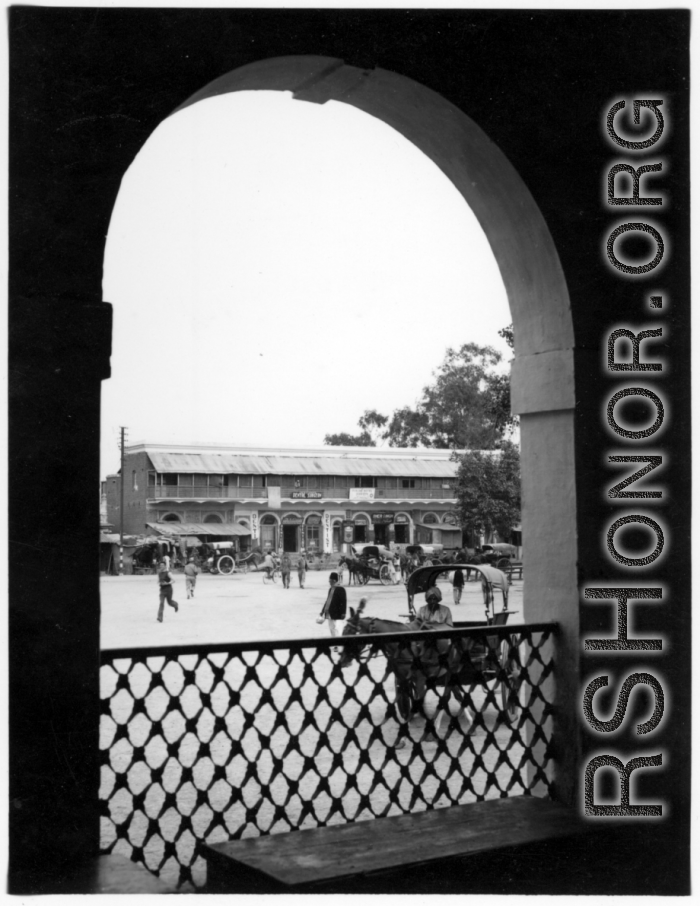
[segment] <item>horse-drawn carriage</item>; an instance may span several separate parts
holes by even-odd
[[[341,668],[347,666],[355,659],[360,660],[369,645],[368,657],[384,653],[395,680],[397,710],[401,720],[407,723],[417,706],[421,707],[427,690],[441,688],[444,710],[452,694],[460,704],[460,714],[467,705],[466,689],[493,684],[500,700],[503,714],[511,721],[516,719],[520,711],[518,692],[520,669],[517,637],[485,632],[451,638],[447,634],[435,640],[428,638],[431,630],[450,630],[445,624],[428,623],[418,618],[413,602],[416,595],[427,591],[445,571],[444,564],[417,568],[410,576],[407,585],[409,611],[407,624],[363,616],[366,600],[362,599],[357,611],[352,610],[344,631],[344,636],[357,636],[358,644],[346,643],[340,661]],[[456,622],[454,628],[486,629],[505,625],[511,612],[508,608],[508,578],[494,567],[455,563],[453,568],[476,572],[482,583],[486,613],[486,620]],[[412,632],[405,641],[400,638],[371,641],[367,635]],[[495,592],[498,588],[502,592],[503,608],[497,611],[495,604]]]
[[[340,569],[347,569],[349,577],[348,584],[354,581],[363,585],[367,584],[371,578],[376,578],[384,585],[389,585],[393,583],[392,569],[389,564],[394,562],[394,553],[382,545],[370,544],[358,544],[351,547],[352,556],[344,555],[340,558],[339,565]]]

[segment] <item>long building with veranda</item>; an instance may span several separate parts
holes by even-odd
[[[385,545],[440,543],[448,550],[462,547],[455,488],[457,466],[451,450],[414,448],[335,447],[307,448],[271,448],[213,445],[163,445],[144,443],[126,447],[123,474],[108,475],[104,485],[108,521],[116,531],[139,535],[162,531],[207,540],[236,539],[241,550],[257,547],[295,553],[302,549],[319,553],[340,553],[345,544],[367,542]],[[124,477],[123,515],[121,511],[121,482]]]

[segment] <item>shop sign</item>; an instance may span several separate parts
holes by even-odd
[[[301,516],[297,514],[287,514],[282,517],[282,523],[287,524],[297,524],[301,523]]]
[[[251,530],[252,538],[256,539],[259,537],[258,518],[258,513],[253,511],[250,515],[251,525]]]
[[[350,501],[366,501],[375,499],[375,488],[351,488],[349,491],[349,497]]]
[[[407,515],[403,514],[397,514],[394,519],[395,524],[408,524],[409,520]]]
[[[324,513],[324,551],[330,552],[332,548],[331,543],[331,517],[329,513]]]
[[[319,491],[291,491],[291,499],[323,499],[323,493]]]
[[[321,524],[321,517],[317,515],[309,515],[306,520],[306,525],[311,525],[315,526]]]
[[[443,523],[451,525],[457,525],[457,517],[453,514],[448,514],[444,516]]]
[[[345,543],[352,543],[354,540],[354,522],[351,520],[343,520],[343,538]]]
[[[383,525],[392,524],[394,521],[394,514],[390,512],[377,512],[371,514],[372,523],[376,525]]]

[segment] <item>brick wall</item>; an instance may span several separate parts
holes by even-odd
[[[124,489],[124,533],[138,535],[146,532],[146,522],[152,521],[147,509],[148,487],[148,471],[153,468],[145,451],[126,455],[124,469],[126,479]],[[114,528],[115,533],[120,531],[120,485],[121,479],[119,475],[109,475],[106,480],[107,508],[108,521]]]

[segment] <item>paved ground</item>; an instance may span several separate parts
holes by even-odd
[[[315,622],[325,600],[328,588],[328,571],[312,571],[307,574],[306,588],[299,589],[296,572],[292,574],[292,587],[286,591],[280,583],[264,585],[261,572],[223,577],[202,573],[198,578],[195,598],[187,601],[183,574],[175,575],[174,597],[180,605],[177,613],[167,607],[162,625],[156,621],[158,605],[158,585],[156,576],[103,577],[101,581],[101,643],[103,648],[161,646],[185,644],[327,637],[328,627]],[[366,612],[371,615],[398,621],[408,610],[405,585],[384,587],[375,579],[365,587],[347,587],[348,605],[356,607],[363,596],[368,598]],[[448,582],[440,582],[444,602],[452,606],[454,620],[484,620],[481,590],[479,583],[467,583],[461,604],[455,608],[452,603],[452,591]],[[511,591],[509,607],[520,612],[511,616],[511,621],[522,621],[522,582],[515,582]]]

